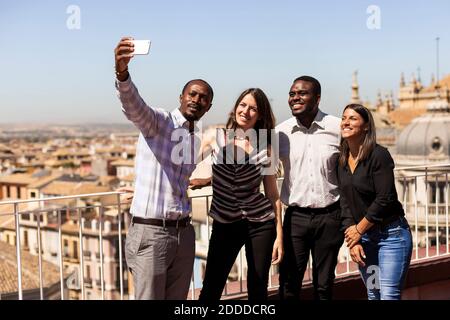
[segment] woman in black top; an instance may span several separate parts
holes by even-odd
[[[272,160],[270,138],[275,121],[268,99],[261,89],[253,88],[244,91],[237,100],[225,129],[217,131],[217,146],[212,154],[212,178],[213,196],[209,214],[213,219],[212,233],[210,239],[204,280],[199,300],[205,301],[219,301],[229,273],[241,248],[245,246],[248,270],[247,277],[248,300],[267,300],[267,289],[270,265],[279,263],[283,255],[283,248],[281,214],[281,206],[276,181],[276,160]],[[265,194],[259,190],[263,181]],[[191,183],[198,187],[199,179]]]
[[[358,264],[370,300],[396,300],[400,299],[402,288],[410,261],[412,249],[412,239],[409,226],[404,216],[403,208],[397,197],[393,170],[394,163],[389,151],[376,143],[376,138],[374,122],[370,111],[361,105],[351,104],[345,107],[342,117],[341,128],[341,140],[338,170],[338,177],[340,192],[340,200],[346,241],[352,260]]]

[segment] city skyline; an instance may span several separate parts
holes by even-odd
[[[309,74],[319,79],[323,88],[321,109],[337,116],[351,97],[352,73],[358,69],[361,99],[375,101],[379,89],[384,93],[392,91],[397,98],[401,71],[409,81],[413,72],[418,76],[419,67],[422,82],[429,86],[432,73],[436,74],[436,57],[435,38],[440,36],[440,78],[450,72],[450,61],[444,58],[450,53],[450,42],[447,37],[448,23],[446,17],[450,3],[437,0],[425,4],[418,1],[347,1],[338,3],[294,1],[263,2],[255,1],[216,3],[205,1],[178,2],[174,1],[142,3],[134,0],[125,5],[121,2],[66,1],[59,3],[48,1],[37,5],[29,0],[16,3],[2,3],[0,30],[6,48],[11,44],[11,50],[2,50],[0,57],[5,63],[3,70],[7,77],[0,89],[3,111],[0,123],[127,123],[114,90],[113,49],[122,36],[131,35],[138,39],[151,39],[152,47],[148,56],[137,56],[130,64],[131,75],[146,102],[153,106],[171,110],[177,107],[180,90],[188,79],[201,77],[210,82],[215,90],[214,108],[204,118],[205,125],[225,122],[227,116],[240,92],[248,87],[261,87],[271,100],[278,123],[291,116],[287,101],[287,93],[293,79],[303,74]],[[368,10],[372,5],[379,9],[378,29],[369,27],[375,12]],[[79,25],[71,19],[78,17],[73,8],[79,8]]]

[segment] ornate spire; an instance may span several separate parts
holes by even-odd
[[[405,85],[405,81],[404,74],[402,71],[400,79],[400,87],[404,87]]]
[[[381,95],[381,90],[378,90],[377,97],[377,106],[381,106],[383,104],[382,93]]]
[[[352,79],[352,90],[351,103],[360,104],[361,104],[361,101],[359,95],[359,86],[357,80],[357,71],[354,71]]]
[[[393,110],[395,106],[394,97],[393,91],[391,89],[390,94],[390,99],[389,99],[391,107],[391,111]]]

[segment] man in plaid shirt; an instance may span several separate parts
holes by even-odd
[[[199,79],[189,81],[184,87],[180,96],[180,107],[171,112],[150,107],[141,98],[128,72],[128,63],[133,56],[134,46],[131,37],[124,37],[118,44],[115,51],[116,87],[123,111],[127,118],[134,123],[140,131],[137,147],[135,167],[135,192],[130,210],[133,216],[126,240],[125,251],[127,264],[133,276],[136,299],[173,299],[182,300],[186,299],[192,274],[195,252],[195,233],[190,221],[191,206],[187,194],[189,178],[195,167],[196,158],[200,144],[194,134],[196,128],[195,124],[212,106],[213,90],[206,81]]]

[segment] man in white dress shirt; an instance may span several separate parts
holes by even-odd
[[[284,179],[281,192],[281,200],[287,206],[283,226],[283,232],[285,255],[280,267],[280,286],[279,293],[281,299],[299,299],[303,279],[310,253],[313,260],[313,275],[314,299],[331,299],[334,274],[338,253],[344,238],[341,228],[341,221],[336,169],[340,139],[340,119],[322,112],[319,108],[321,89],[320,83],[314,78],[307,76],[303,76],[294,80],[289,92],[288,102],[293,116],[276,127],[279,138],[279,150],[284,169]]]
[[[128,64],[133,55],[134,47],[130,37],[124,37],[118,44],[115,51],[116,87],[123,111],[127,118],[134,123],[140,131],[137,147],[135,167],[135,191],[130,211],[133,216],[126,240],[125,253],[127,264],[133,276],[135,298],[140,300],[157,299],[186,300],[192,274],[195,252],[195,233],[190,221],[191,205],[187,195],[189,178],[195,167],[195,157],[200,145],[195,136],[195,124],[211,107],[214,92],[208,83],[200,79],[192,80],[187,83],[180,94],[180,107],[170,112],[160,109],[150,107],[143,101],[128,72]],[[183,151],[181,158],[179,150]]]

